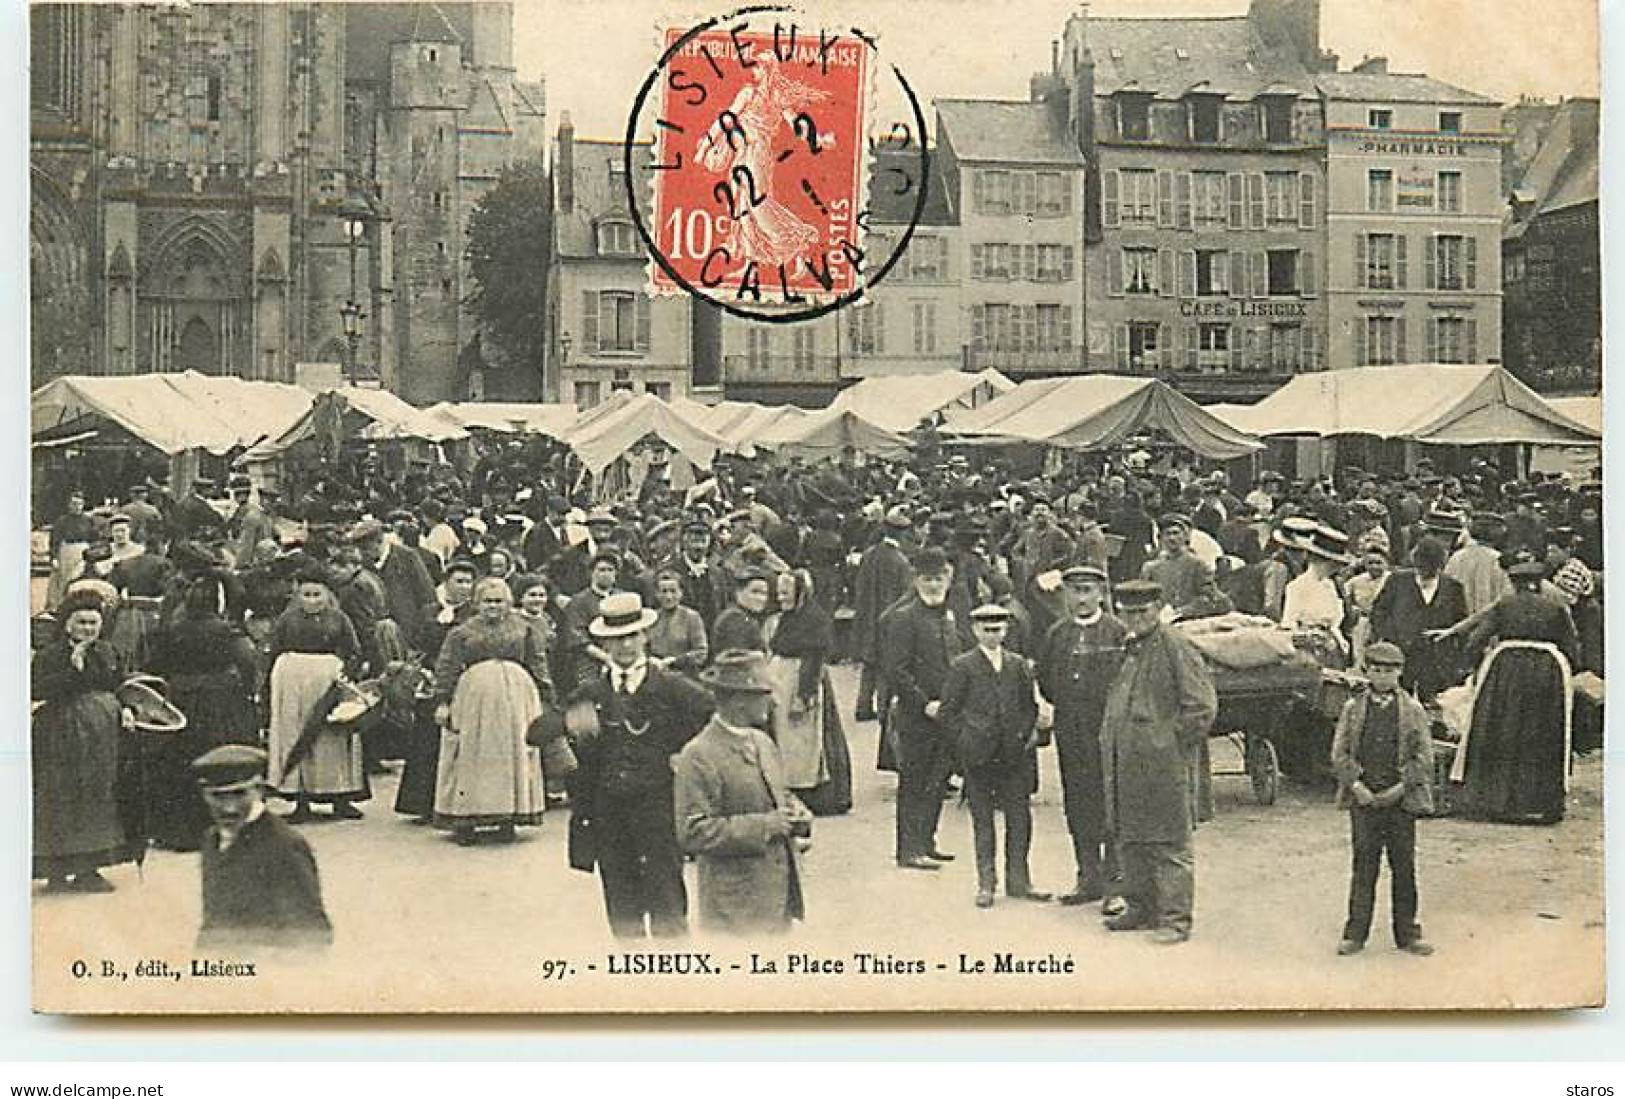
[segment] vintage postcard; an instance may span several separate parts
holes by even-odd
[[[1601,1005],[1605,986],[1599,68],[1594,0],[1154,0],[716,4],[654,0],[34,4],[30,11],[31,718],[33,1007],[59,1014],[931,1012],[1560,1009]]]

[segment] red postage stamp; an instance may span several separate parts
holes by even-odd
[[[651,266],[655,292],[687,291],[750,305],[799,304],[852,294],[861,278],[861,231],[855,222],[862,202],[864,123],[870,48],[858,37],[779,22],[755,26],[743,18],[693,34],[668,30],[655,135],[651,237],[660,261]]]

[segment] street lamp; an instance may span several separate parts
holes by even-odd
[[[339,310],[349,352],[348,373],[351,385],[358,381],[358,356],[366,313],[360,304],[357,271],[358,250],[366,232],[366,221],[372,210],[356,195],[347,198],[340,211],[349,257],[350,290],[349,298]]]

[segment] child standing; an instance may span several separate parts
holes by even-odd
[[[1348,956],[1362,951],[1369,933],[1383,854],[1387,853],[1391,879],[1392,926],[1396,947],[1411,954],[1432,955],[1433,947],[1423,940],[1417,919],[1418,899],[1415,875],[1415,817],[1432,812],[1432,751],[1429,719],[1419,702],[1398,688],[1405,660],[1402,650],[1389,642],[1376,642],[1366,650],[1366,669],[1370,690],[1348,700],[1340,716],[1332,748],[1332,765],[1339,784],[1336,804],[1351,811],[1352,870],[1347,919],[1337,954]]]

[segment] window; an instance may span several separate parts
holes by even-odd
[[[1388,169],[1369,169],[1368,174],[1368,191],[1367,210],[1372,211],[1390,212],[1393,207],[1393,172]]]
[[[598,347],[600,351],[630,351],[636,349],[636,299],[632,293],[607,291],[600,294],[597,326],[598,330]]]
[[[1071,307],[1045,303],[1034,306],[1037,350],[1050,351],[1063,351],[1071,348]]]
[[[879,355],[884,352],[884,339],[881,324],[881,306],[877,303],[867,303],[847,309],[849,345],[855,354]]]
[[[1011,189],[1010,172],[1003,170],[981,170],[976,173],[975,179],[977,206],[983,213],[1009,213],[1011,209]]]
[[[1441,235],[1434,238],[1431,268],[1432,276],[1429,281],[1430,288],[1444,290],[1474,289],[1476,282],[1476,240],[1456,235]]]
[[[1059,282],[1070,281],[1073,276],[1074,251],[1072,246],[1066,245],[1041,244],[1036,246],[1036,280],[1043,282]]]
[[[899,269],[906,268],[907,278],[918,281],[939,281],[946,278],[947,262],[947,243],[945,238],[936,236],[915,236],[908,246],[907,264],[900,264]]]
[[[1470,363],[1476,360],[1476,321],[1463,316],[1445,316],[1429,321],[1431,341],[1430,359],[1442,363]]]
[[[1128,365],[1137,372],[1155,370],[1160,364],[1159,353],[1160,341],[1160,324],[1155,322],[1133,322],[1128,325]]]
[[[1299,294],[1301,288],[1299,276],[1299,252],[1295,249],[1278,249],[1268,251],[1268,292],[1270,296],[1286,296]]]
[[[630,256],[636,254],[635,236],[633,228],[630,224],[620,221],[608,221],[598,225],[598,249],[600,255],[613,256],[617,255]]]
[[[1147,247],[1126,247],[1122,249],[1123,263],[1123,292],[1127,294],[1156,294],[1158,289],[1158,249]]]
[[[794,370],[798,373],[811,374],[814,368],[814,330],[804,325],[792,330],[792,356]]]
[[[1232,333],[1231,325],[1227,323],[1202,323],[1197,326],[1195,337],[1195,355],[1188,357],[1187,367],[1207,372],[1220,372],[1229,368],[1231,361]]]
[[[1222,100],[1219,96],[1199,95],[1190,97],[1187,101],[1189,116],[1190,138],[1193,142],[1204,143],[1216,143],[1221,140],[1221,116]]]
[[[645,382],[645,391],[662,400],[667,401],[671,400],[673,387],[671,382]]]
[[[1192,173],[1192,201],[1195,219],[1198,223],[1221,224],[1227,220],[1227,201],[1226,176],[1224,172],[1200,171]]]
[[[1304,364],[1303,349],[1303,329],[1301,324],[1291,323],[1272,323],[1267,334],[1266,363],[1269,370],[1276,373],[1287,373],[1299,371]]]
[[[1038,172],[1037,177],[1037,214],[1045,216],[1063,216],[1069,212],[1070,206],[1067,176],[1057,172]]]
[[[913,337],[913,349],[916,354],[927,355],[934,354],[937,349],[937,335],[936,304],[931,302],[917,302],[912,305]]]
[[[1133,141],[1144,141],[1150,138],[1150,112],[1151,96],[1136,94],[1125,94],[1117,97],[1119,133],[1122,140]]]
[[[600,402],[601,383],[597,381],[577,381],[574,385],[575,403],[578,409],[585,409],[593,407]]]
[[[1462,126],[1462,113],[1458,111],[1441,111],[1439,115],[1439,131],[1445,133],[1460,133]]]
[[[1372,233],[1365,237],[1365,251],[1364,276],[1361,285],[1367,288],[1389,290],[1399,288],[1396,272],[1396,237],[1392,234]]]
[[[1462,206],[1462,175],[1460,171],[1447,170],[1438,173],[1438,208],[1440,212],[1460,213]]]
[[[1222,250],[1198,250],[1195,254],[1196,276],[1196,295],[1201,296],[1221,296],[1229,293],[1230,278],[1229,269],[1229,252]]]
[[[992,243],[980,245],[973,245],[971,249],[972,277],[977,279],[998,280],[1011,280],[1013,273],[1019,273],[1021,258],[1018,250],[1008,243]]]
[[[1298,172],[1268,172],[1266,176],[1266,200],[1268,220],[1272,222],[1297,222],[1299,218],[1297,200]]]
[[[1290,143],[1294,138],[1294,122],[1295,100],[1284,96],[1271,96],[1263,101],[1263,124],[1264,140],[1269,143],[1279,144]]]
[[[772,354],[772,329],[765,327],[753,327],[746,330],[747,343],[746,348],[748,365],[753,372],[766,371],[769,366]]]
[[[1400,361],[1402,338],[1401,318],[1389,315],[1378,315],[1366,317],[1364,332],[1364,352],[1362,365],[1391,365]]]
[[[1125,169],[1121,171],[1122,199],[1121,215],[1123,222],[1154,223],[1156,219],[1157,188],[1155,171],[1150,169]]]
[[[994,350],[1021,350],[1022,330],[1020,311],[1014,306],[1000,303],[983,305],[973,307],[972,323],[973,327],[972,344],[977,347]]]
[[[220,121],[221,115],[222,83],[220,75],[216,73],[211,73],[207,76],[206,85],[206,116],[208,121],[215,122]]]
[[[1368,113],[1368,128],[1386,130],[1392,127],[1392,109],[1370,109]]]

